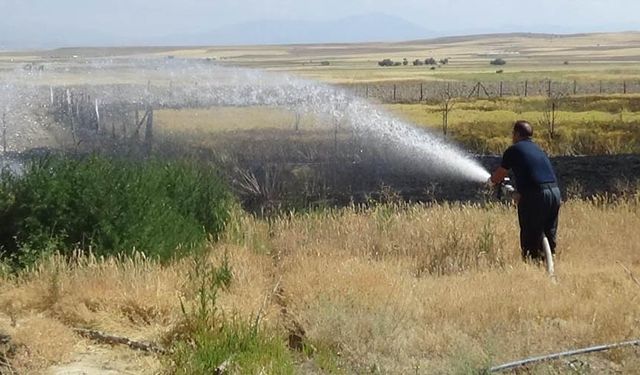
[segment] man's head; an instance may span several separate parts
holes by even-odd
[[[529,139],[533,136],[533,129],[531,125],[526,121],[520,120],[515,122],[513,129],[512,138],[513,144],[522,140]]]

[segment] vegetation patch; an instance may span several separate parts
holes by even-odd
[[[217,267],[208,262],[205,258],[195,259],[189,279],[196,298],[191,299],[189,304],[182,303],[183,322],[167,337],[173,348],[168,366],[170,373],[181,374],[252,373],[293,374],[293,358],[283,338],[276,332],[261,328],[260,311],[254,319],[243,319],[236,315],[229,317],[218,306],[218,292],[229,287],[232,281],[232,270],[226,255]]]
[[[91,156],[78,158],[50,156],[29,161],[19,175],[5,170],[0,179],[0,247],[3,257],[16,267],[30,264],[45,252],[58,251],[67,255],[78,249],[91,249],[96,255],[106,255],[136,250],[161,259],[168,259],[206,241],[209,235],[215,237],[222,232],[228,219],[233,198],[214,169],[188,161],[167,162],[158,160],[138,161]]]

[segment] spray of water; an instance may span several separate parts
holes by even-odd
[[[34,109],[46,107],[50,100],[51,87],[71,82],[82,87],[83,91],[96,99],[96,104],[135,103],[167,108],[229,106],[259,106],[282,107],[328,120],[324,124],[339,123],[355,132],[374,139],[404,159],[413,163],[427,173],[482,182],[488,179],[489,173],[468,154],[441,138],[395,117],[378,106],[351,94],[347,90],[278,73],[271,73],[259,70],[223,67],[204,62],[160,61],[96,60],[73,65],[60,63],[48,65],[44,71],[26,73],[19,70],[0,76],[0,116],[6,114],[4,125],[7,129],[9,148],[17,150],[46,145],[43,137],[47,124]]]

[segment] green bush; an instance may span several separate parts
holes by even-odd
[[[90,249],[99,256],[136,250],[161,259],[170,259],[177,251],[194,247],[206,241],[208,235],[216,236],[224,229],[233,199],[213,168],[187,161],[167,162],[157,160],[137,161],[94,156],[79,158],[52,156],[29,161],[20,176],[4,171],[0,180],[0,248],[4,258],[19,266],[29,262],[46,250],[53,250],[68,254],[77,249]]]

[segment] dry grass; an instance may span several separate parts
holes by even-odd
[[[515,98],[506,98],[499,100],[458,100],[449,114],[449,133],[452,139],[471,151],[478,153],[501,154],[510,144],[510,126],[517,119],[528,119],[536,130],[536,140],[548,152],[555,155],[576,154],[609,154],[637,152],[640,145],[640,134],[637,125],[640,120],[638,96],[603,95],[599,96],[579,96],[560,103],[556,116],[555,138],[550,140],[547,127],[544,123],[545,103],[543,97]],[[301,131],[294,136],[306,139],[324,132],[324,137],[333,137],[332,126],[322,119],[309,115],[300,116],[297,120],[294,112],[285,108],[274,108],[255,106],[242,108],[226,107],[204,109],[158,110],[155,115],[158,133],[178,139],[192,145],[203,147],[223,148],[228,145],[226,135],[257,130],[282,131],[294,131],[297,122]],[[430,129],[436,133],[441,133],[442,114],[440,105],[433,104],[389,104],[384,106],[389,112],[417,126]],[[260,143],[262,139],[259,132],[250,132],[253,142]]]
[[[356,208],[293,215],[268,222],[241,215],[230,225],[226,239],[211,248],[209,260],[215,263],[225,251],[229,254],[234,276],[231,288],[220,295],[221,308],[248,317],[264,310],[266,326],[285,328],[287,324],[277,303],[286,303],[289,313],[305,328],[310,345],[333,352],[332,360],[346,372],[375,370],[385,373],[469,373],[472,368],[556,350],[640,337],[640,288],[621,266],[639,276],[640,211],[637,197],[623,203],[569,201],[561,211],[560,246],[557,262],[558,285],[552,284],[540,267],[520,263],[515,214],[512,207],[449,205],[419,206],[387,205],[365,210]],[[26,369],[40,369],[47,364],[63,360],[74,342],[81,341],[68,330],[74,326],[92,327],[135,338],[159,340],[182,319],[179,300],[195,299],[189,277],[193,259],[186,259],[164,267],[145,258],[101,260],[85,256],[69,263],[55,257],[18,277],[3,277],[0,286],[0,316],[13,319],[22,330],[10,327],[9,319],[2,326],[20,343],[36,348],[16,363]],[[618,351],[583,359],[598,368],[632,373],[640,364],[634,352]],[[40,355],[38,345],[62,343],[57,349]],[[283,299],[268,298],[279,279]]]
[[[97,56],[114,57],[116,61],[124,56],[141,59],[174,57],[199,60],[215,58],[219,64],[282,71],[325,82],[344,83],[419,80],[516,80],[548,78],[556,80],[634,80],[640,78],[640,71],[637,67],[639,48],[637,32],[551,36],[494,35],[446,38],[398,43],[371,43],[332,45],[235,46],[214,47],[100,48],[85,48],[23,53],[0,52],[0,68],[19,68],[29,62],[46,63],[55,55],[57,64],[82,65],[86,58]],[[47,84],[90,83],[135,83],[146,84],[149,77],[139,75],[132,71],[83,74],[72,71],[47,77]],[[424,66],[383,68],[377,66],[377,61],[388,58],[401,62],[404,57],[411,61],[417,58],[424,59],[432,56],[437,58],[450,57],[451,64],[433,71]],[[504,57],[508,62],[500,75],[495,74],[496,68],[488,63],[494,57]],[[331,66],[322,66],[321,61],[329,61]],[[164,77],[153,77],[154,84]],[[73,55],[81,56],[74,60]]]

